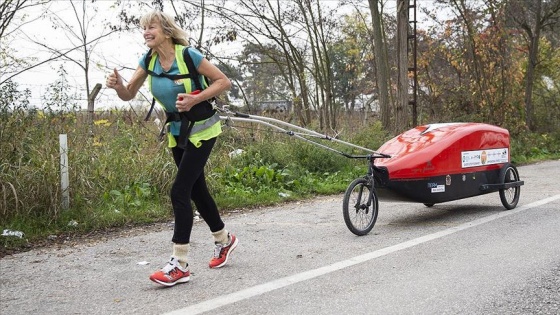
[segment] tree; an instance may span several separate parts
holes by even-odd
[[[76,50],[76,53],[67,53],[61,54],[59,49],[49,45],[51,44],[34,41],[37,44],[51,51],[55,55],[59,54],[61,59],[71,62],[83,70],[86,96],[88,99],[92,93],[93,89],[90,79],[90,70],[92,62],[92,55],[99,41],[117,31],[112,30],[107,27],[101,27],[91,28],[95,25],[94,21],[99,9],[93,5],[88,5],[86,0],[81,0],[81,6],[77,6],[76,2],[80,1],[69,1],[73,14],[75,24],[67,19],[62,17],[55,12],[51,12],[50,16],[55,29],[60,29],[64,30],[67,38],[71,45],[75,47],[71,51]],[[92,117],[94,110],[94,102],[88,102],[89,121],[92,122]],[[93,28],[97,34],[92,36],[90,35]],[[79,49],[80,54],[77,53]]]
[[[522,105],[519,101],[519,74],[517,45],[515,36],[506,26],[506,18],[503,0],[488,0],[476,6],[471,2],[454,0],[438,4],[432,16],[436,16],[435,12],[440,11],[444,8],[452,9],[450,18],[436,25],[427,33],[420,33],[419,65],[425,70],[420,72],[423,85],[430,88],[431,114],[447,120],[480,121],[504,126],[508,125],[516,130],[520,127],[518,122],[521,116]],[[427,84],[426,79],[432,81]]]
[[[32,7],[36,6],[40,6],[49,2],[46,0],[37,0],[33,1],[25,0],[4,0],[0,5],[0,38],[10,35],[13,31],[21,26],[21,23],[13,27],[13,21],[18,15]],[[24,22],[23,18],[21,18],[20,22]]]
[[[313,66],[310,70],[317,87],[316,93],[319,104],[315,107],[319,109],[320,128],[336,129],[336,117],[339,106],[334,102],[334,77],[332,69],[332,62],[330,58],[331,54],[333,38],[332,31],[338,24],[332,18],[333,12],[321,7],[319,1],[296,1],[301,12],[307,35],[312,58]]]
[[[70,93],[71,88],[67,79],[68,74],[63,65],[61,65],[58,70],[58,79],[48,85],[45,93],[42,97],[45,111],[50,112],[57,113],[61,112],[74,111],[79,107],[75,100],[79,97],[74,93]]]
[[[28,68],[32,67],[33,60],[22,60],[16,57],[17,53],[11,47],[11,40],[18,35],[18,32],[23,25],[30,23],[38,19],[42,16],[41,12],[32,16],[28,13],[32,8],[44,6],[49,0],[39,0],[35,1],[21,0],[5,0],[0,5],[0,70],[0,85],[9,82],[21,68]]]
[[[543,0],[523,1],[507,0],[508,15],[524,33],[527,44],[527,60],[525,84],[525,95],[524,99],[525,107],[525,122],[529,129],[535,130],[533,99],[533,90],[535,79],[535,70],[540,61],[538,60],[539,52],[539,43],[541,39],[541,34],[544,30],[552,28],[560,21],[560,0]]]
[[[560,127],[560,67],[557,66],[560,64],[560,49],[546,38],[541,38],[539,45],[539,54],[538,58],[539,62],[535,72],[535,80],[533,88],[533,98],[532,98],[534,113],[534,128],[539,132],[557,132]]]
[[[247,43],[238,58],[240,66],[240,72],[245,73],[242,87],[246,94],[250,95],[250,99],[254,102],[281,100],[287,99],[289,95],[289,90],[281,71],[277,66],[277,61],[283,56],[279,50],[274,58],[270,57],[275,48],[268,46],[263,47],[249,43]]]
[[[334,83],[334,95],[343,105],[347,111],[355,111],[357,97],[364,95],[372,95],[375,91],[375,80],[373,46],[371,35],[371,31],[368,27],[371,23],[365,20],[364,16],[361,12],[357,12],[344,16],[340,31],[341,35],[339,39],[333,43],[330,60],[332,60],[333,75],[336,79]]]
[[[370,10],[372,18],[374,49],[377,72],[376,78],[379,98],[382,125],[387,130],[391,130],[391,123],[390,119],[391,115],[391,105],[389,97],[389,93],[390,79],[389,64],[385,39],[383,35],[383,29],[382,16],[379,9],[380,4],[379,0],[368,0]]]
[[[75,18],[76,24],[65,17],[61,17],[57,12],[47,7],[43,17],[51,20],[54,29],[63,30],[69,43],[71,48],[61,48],[53,46],[55,43],[48,42],[42,39],[37,39],[28,34],[23,31],[18,31],[17,35],[26,38],[32,43],[47,50],[51,55],[45,59],[28,61],[24,66],[20,66],[10,73],[0,78],[0,85],[27,71],[42,65],[47,64],[60,59],[72,62],[84,71],[84,78],[86,98],[91,97],[93,88],[91,87],[90,76],[90,69],[92,62],[91,57],[97,43],[104,38],[115,32],[117,30],[111,30],[106,27],[101,27],[95,28],[100,30],[96,36],[91,36],[91,27],[96,17],[97,7],[92,3],[88,5],[86,0],[76,1],[72,0],[64,3],[69,3]],[[21,5],[13,8],[23,15],[23,9],[28,9],[30,6]],[[90,121],[92,121],[93,109],[93,102],[88,102]],[[38,1],[37,4],[50,4],[52,1]],[[76,5],[81,1],[81,6]],[[18,3],[26,3],[22,0]],[[16,25],[15,30],[20,27]],[[5,63],[11,61],[6,59]],[[8,1],[9,4],[14,1]]]
[[[331,18],[323,12],[317,1],[292,0],[288,1],[253,0],[241,0],[234,2],[227,2],[211,5],[206,9],[222,19],[224,27],[231,27],[240,39],[262,47],[267,46],[273,48],[267,56],[276,63],[290,89],[294,111],[301,125],[306,126],[311,120],[311,110],[314,106],[319,112],[322,118],[331,119],[325,115],[325,111],[332,112],[332,79],[328,78],[330,69],[326,68],[328,55],[327,38],[333,22]],[[282,51],[282,58],[278,56],[277,51]],[[313,104],[313,98],[321,103]]]

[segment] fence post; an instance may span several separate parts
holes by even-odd
[[[67,134],[59,134],[60,150],[60,157],[61,187],[62,205],[62,209],[67,210],[69,207],[69,187],[68,164],[68,155]]]
[[[90,129],[93,123],[94,105],[97,94],[99,93],[102,86],[100,83],[97,83],[91,92],[88,96],[88,123],[90,127]]]

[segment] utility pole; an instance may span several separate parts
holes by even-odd
[[[409,103],[412,107],[412,120],[413,126],[418,126],[417,98],[418,94],[417,51],[417,8],[416,4],[417,0],[409,0],[408,7],[409,27],[407,28],[409,32],[407,37],[408,39],[410,49],[409,50],[409,65],[408,72],[411,77],[412,89],[412,99],[409,99]],[[410,60],[412,60],[412,65],[410,61]],[[409,2],[412,1],[412,4]]]
[[[398,63],[397,98],[395,116],[394,131],[398,133],[408,128],[409,126],[409,107],[408,109],[409,101],[409,86],[408,71],[409,67],[408,62],[408,38],[409,34],[408,30],[409,26],[409,17],[408,19],[409,4],[410,0],[397,0],[397,49]]]

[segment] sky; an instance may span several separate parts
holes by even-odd
[[[96,100],[96,109],[104,109],[122,106],[123,102],[115,98],[116,93],[112,90],[105,88],[105,79],[108,73],[115,67],[119,69],[128,68],[136,68],[139,57],[148,49],[143,43],[142,32],[140,29],[128,33],[115,34],[103,39],[95,46],[92,58],[94,62],[90,70],[90,89],[97,83],[101,83],[103,87]],[[60,49],[70,48],[66,32],[60,29],[53,29],[49,20],[56,16],[61,17],[66,23],[77,26],[76,17],[69,2],[54,0],[51,4],[47,15],[23,26],[21,30],[26,36],[22,35],[10,42],[10,46],[17,50],[18,57],[23,58],[36,57],[44,60],[49,54],[45,49],[29,43],[30,39],[45,42],[50,46]],[[49,85],[58,79],[58,67],[63,64],[68,74],[67,79],[70,85],[76,87],[72,92],[80,95],[80,103],[83,108],[87,108],[84,71],[71,62],[67,61],[59,61],[50,63],[25,72],[13,79],[19,84],[21,89],[28,88],[32,91],[31,104],[39,107]],[[111,0],[99,0],[95,2],[102,7],[97,13],[88,11],[86,20],[91,20],[88,32],[91,39],[107,31],[104,26],[109,22],[118,23],[118,14],[120,8],[111,7],[115,2]],[[239,49],[239,45],[228,44],[216,47],[215,54],[231,54]],[[119,70],[124,79],[130,78],[133,70]],[[386,5],[386,10],[394,11],[394,1],[389,0]],[[29,20],[37,16],[39,12],[29,12]],[[146,89],[141,89],[143,93],[151,99]],[[72,43],[78,43],[78,39],[73,39]],[[419,0],[420,5],[427,2]],[[337,1],[328,1],[333,4]],[[81,5],[79,1],[77,7]]]

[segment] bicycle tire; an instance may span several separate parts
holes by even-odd
[[[506,189],[500,189],[499,191],[500,199],[504,207],[508,210],[514,209],[519,202],[520,192],[520,186],[517,186]],[[503,184],[511,182],[519,181],[519,174],[515,166],[509,163],[507,163],[501,168],[499,178],[501,183]]]
[[[370,182],[365,178],[358,178],[350,183],[345,193],[343,201],[343,214],[345,223],[349,230],[356,235],[361,236],[368,234],[373,228],[376,222],[378,214],[378,197]]]

